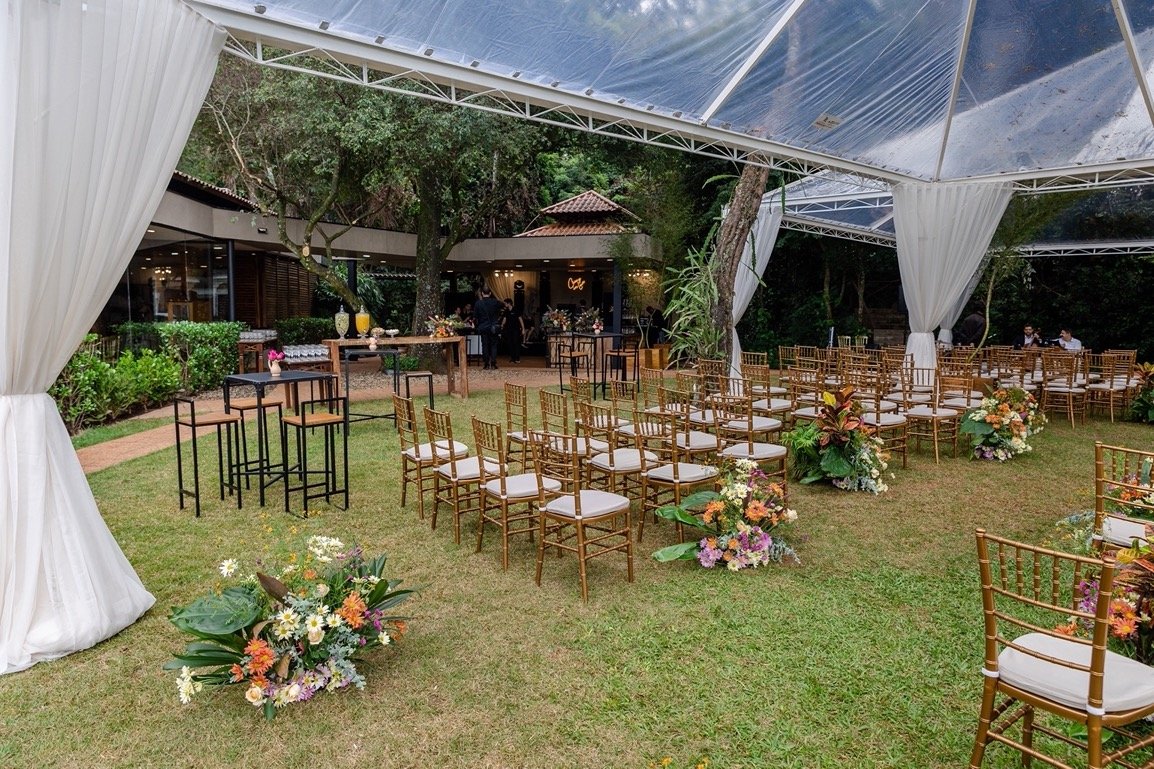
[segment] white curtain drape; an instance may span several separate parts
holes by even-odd
[[[974,292],[990,259],[990,252],[987,250],[957,301],[942,320],[938,331],[937,342],[948,347],[953,344],[952,329],[958,322],[966,306]]]
[[[129,625],[154,603],[116,543],[101,516],[53,400],[46,393],[115,287],[161,198],[210,82],[225,34],[178,0],[0,0],[0,339],[4,340],[0,357],[0,675],[91,646]]]
[[[739,378],[742,349],[736,328],[753,297],[772,254],[783,216],[777,193],[771,193],[763,196],[756,221],[747,240],[735,278],[733,291],[731,375]]]
[[[897,252],[903,290],[909,313],[911,333],[907,341],[907,348],[917,367],[935,367],[936,357],[933,330],[942,324],[957,304],[982,260],[1012,194],[1011,185],[1002,183],[933,183],[903,182],[893,186],[894,217],[897,240]]]

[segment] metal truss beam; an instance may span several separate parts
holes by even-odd
[[[1154,240],[1139,240],[1135,241],[1102,241],[1055,243],[1037,243],[1023,246],[1018,249],[1019,255],[1027,257],[1059,256],[1120,255],[1154,255]]]
[[[370,87],[628,140],[672,148],[740,163],[751,163],[794,174],[809,175],[828,168],[895,183],[920,180],[915,176],[708,125],[708,121],[685,119],[676,111],[596,94],[590,89],[580,92],[518,79],[521,73],[498,74],[468,65],[437,60],[429,50],[422,54],[390,48],[387,39],[357,39],[217,4],[214,0],[184,0],[202,14],[227,28],[231,34],[225,50],[257,64],[318,75]],[[946,181],[967,182],[998,181],[1011,183],[1018,191],[1039,192],[1147,184],[1154,184],[1154,157],[1110,163],[985,175]]]
[[[819,220],[806,219],[787,214],[783,218],[781,227],[788,230],[832,237],[858,242],[867,243],[892,248],[896,247],[896,238],[882,233],[859,229],[837,226],[832,226]]]

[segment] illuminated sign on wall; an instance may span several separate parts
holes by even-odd
[[[575,277],[568,278],[567,287],[570,291],[580,291],[584,290],[587,281],[583,278]]]

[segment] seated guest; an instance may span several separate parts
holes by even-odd
[[[1063,327],[1060,332],[1057,344],[1064,349],[1070,351],[1080,351],[1082,348],[1082,343],[1077,339],[1072,337],[1071,330],[1067,327]]]
[[[1035,330],[1031,324],[1027,323],[1024,327],[1021,335],[1014,341],[1014,349],[1027,349],[1041,346],[1042,342],[1040,335]]]

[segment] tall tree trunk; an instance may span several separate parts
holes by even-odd
[[[415,180],[419,205],[416,224],[417,236],[415,268],[416,294],[412,331],[415,336],[427,335],[425,323],[431,315],[442,315],[444,311],[441,287],[441,274],[446,252],[442,245],[440,229],[442,212],[439,193],[433,171],[423,170]],[[431,348],[418,348],[426,351],[422,354],[422,366],[438,369],[442,366],[439,355],[434,356]]]
[[[769,176],[769,168],[750,164],[744,167],[731,201],[729,211],[721,225],[712,264],[713,277],[718,289],[718,301],[713,309],[711,321],[716,327],[724,330],[722,341],[722,356],[728,361],[732,353],[732,335],[733,287],[745,245],[756,218]]]

